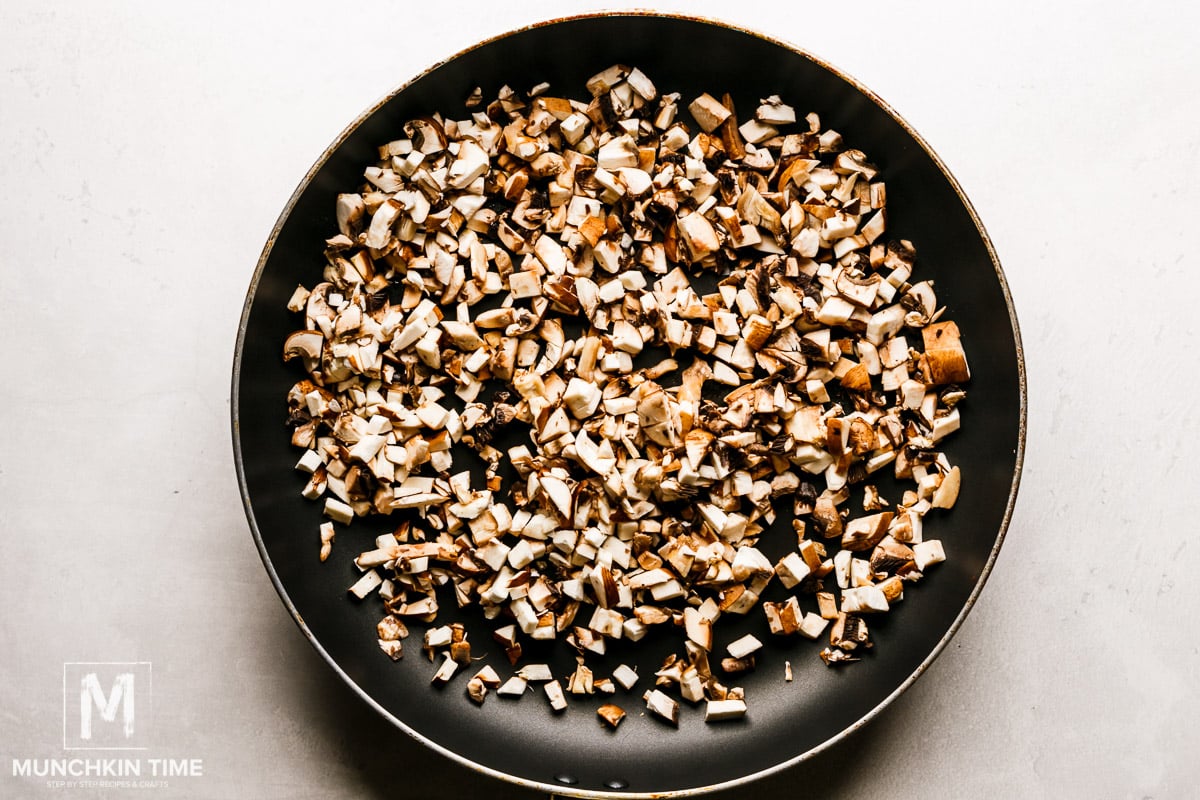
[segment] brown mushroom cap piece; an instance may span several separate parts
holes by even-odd
[[[285,361],[299,356],[304,358],[310,363],[319,363],[324,345],[324,336],[319,331],[307,330],[293,332],[288,337],[284,345],[283,356]]]
[[[426,154],[437,153],[446,149],[448,142],[443,125],[432,117],[419,117],[405,124],[405,132],[412,138],[414,149],[418,152]]]
[[[961,341],[958,326],[952,321],[933,323],[922,330],[925,352],[923,359],[926,366],[927,383],[931,385],[942,385],[968,382],[970,378],[970,373]]]

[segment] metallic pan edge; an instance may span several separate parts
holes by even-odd
[[[290,197],[275,224],[261,254],[244,303],[236,341],[231,386],[231,427],[236,471],[244,509],[263,563],[279,596],[306,638],[338,676],[368,705],[402,731],[442,755],[470,769],[507,782],[554,795],[588,798],[661,800],[688,797],[744,785],[789,768],[824,752],[866,725],[914,683],[929,668],[961,626],[974,605],[991,572],[1010,523],[1022,472],[1027,430],[1027,378],[1019,327],[1009,288],[994,248],[978,215],[956,179],[930,145],[893,108],[852,76],[797,46],[746,28],[706,17],[648,11],[610,13],[598,12],[557,18],[518,28],[482,41],[432,65],[373,104],[348,125],[314,163]],[[1009,313],[1018,363],[1020,396],[1018,441],[1013,478],[1004,516],[993,547],[978,580],[962,610],[930,654],[899,687],[855,723],[815,748],[767,769],[725,782],[686,790],[648,793],[598,792],[533,781],[480,765],[424,737],[377,703],[348,676],[317,641],[291,601],[269,559],[252,510],[245,477],[239,430],[239,388],[245,333],[250,310],[264,268],[282,226],[318,171],[358,126],[409,85],[448,62],[491,43],[525,31],[572,20],[614,15],[667,17],[715,25],[752,36],[801,55],[849,83],[899,123],[942,172],[973,221],[992,262]]]

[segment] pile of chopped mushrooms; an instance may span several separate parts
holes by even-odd
[[[955,505],[961,474],[937,448],[958,426],[968,369],[956,323],[944,320],[931,281],[911,282],[916,251],[909,241],[886,241],[886,191],[876,166],[811,113],[802,120],[778,95],[761,100],[753,117],[739,125],[732,98],[701,95],[682,107],[680,94],[662,94],[642,71],[617,64],[590,78],[588,102],[551,96],[545,83],[523,95],[505,86],[486,108],[477,89],[462,120],[435,115],[409,120],[403,137],[383,145],[360,190],[339,195],[322,283],[295,291],[288,307],[305,318],[283,350],[308,373],[288,393],[292,443],[305,450],[296,467],[310,475],[303,496],[324,503],[319,558],[330,557],[337,528],[360,516],[397,514],[398,526],[354,559],[361,576],[349,591],[360,600],[377,591],[387,612],[376,630],[382,651],[399,660],[411,621],[427,623],[422,650],[438,662],[432,681],[444,685],[473,660],[463,625],[436,625],[440,602],[479,607],[514,670],[507,678],[485,663],[465,684],[470,699],[523,696],[537,683],[556,712],[573,696],[632,691],[640,675],[626,664],[602,677],[585,663],[614,639],[640,640],[655,626],[677,630],[682,645],[651,678],[643,699],[650,714],[677,725],[680,703],[705,704],[705,721],[736,719],[746,713],[745,692],[732,684],[761,657],[762,640],[747,634],[714,654],[714,628],[725,615],[762,614],[764,636],[827,638],[820,656],[829,666],[854,661],[871,643],[867,619],[888,611],[944,552],[940,542],[921,537],[925,513]],[[547,665],[522,663],[522,641],[559,639],[579,653],[574,673],[555,677]],[[872,481],[884,469],[913,485],[889,501]],[[607,702],[598,717],[615,729],[627,712]],[[787,554],[773,563],[757,545],[766,536]],[[789,593],[783,602],[759,601],[773,580]]]

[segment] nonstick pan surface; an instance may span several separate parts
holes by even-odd
[[[521,30],[478,45],[425,72],[362,114],[319,159],[287,204],[263,252],[248,294],[237,340],[232,389],[233,436],[237,469],[248,520],[269,575],[306,637],[352,688],[400,729],[473,769],[552,793],[596,796],[688,794],[750,780],[806,758],[863,725],[923,672],[957,629],[983,586],[1004,535],[1016,494],[1024,446],[1025,404],[1024,371],[1016,319],[998,260],[972,207],[931,149],[878,97],[812,56],[754,33],[700,20],[647,14],[612,14],[570,18]],[[554,716],[539,690],[516,703],[491,696],[481,709],[466,699],[462,674],[444,690],[429,685],[433,667],[419,651],[419,624],[401,662],[393,664],[377,647],[374,628],[383,611],[376,598],[357,603],[345,591],[358,575],[350,559],[398,520],[359,520],[340,531],[330,561],[317,560],[321,505],[300,498],[303,482],[285,424],[287,391],[303,373],[281,359],[283,340],[301,323],[285,307],[295,285],[321,281],[323,240],[336,230],[335,196],[357,185],[380,144],[400,137],[404,120],[436,111],[464,116],[463,101],[477,84],[490,99],[504,83],[523,91],[546,80],[558,94],[581,98],[587,77],[617,62],[639,67],[664,91],[681,91],[684,103],[703,92],[732,94],[741,119],[749,119],[759,98],[778,93],[802,114],[812,110],[881,168],[888,192],[889,236],[916,243],[918,279],[934,279],[948,318],[958,321],[973,371],[961,429],[943,449],[965,476],[954,511],[927,516],[924,536],[943,540],[949,557],[870,628],[876,646],[862,661],[846,668],[828,669],[816,655],[821,645],[805,640],[767,641],[759,670],[738,677],[749,701],[749,715],[737,724],[704,724],[702,710],[683,706],[678,731],[644,715],[640,697],[665,655],[679,649],[679,635],[650,636],[635,649],[622,642],[591,664],[600,676],[627,662],[644,677],[632,693],[613,698],[631,714],[614,733],[598,723],[594,708],[609,698],[572,699],[568,711]],[[506,677],[508,664],[491,639],[492,626],[471,610],[458,612],[447,598],[438,622],[465,622],[475,650]],[[717,626],[716,650],[746,631],[766,632],[760,613]],[[526,661],[550,660],[558,677],[571,673],[575,658],[563,646],[532,651]],[[777,557],[792,534],[787,530],[763,548]],[[795,681],[783,681],[783,660],[792,663]],[[414,765],[396,765],[398,780]]]

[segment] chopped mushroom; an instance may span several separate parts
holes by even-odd
[[[544,684],[543,688],[552,708],[556,712],[560,712],[566,709],[567,705],[567,701],[562,688],[558,681],[551,681]]]
[[[960,486],[960,472],[959,467],[955,466],[945,475],[934,494],[931,507],[947,509],[952,508],[957,500]]]
[[[530,682],[544,682],[554,680],[548,664],[528,664],[521,668],[517,675],[523,679]]]
[[[621,664],[613,672],[612,678],[627,691],[631,689],[636,683],[638,679],[637,672],[625,664]]]
[[[376,570],[370,570],[362,575],[354,585],[350,587],[349,592],[359,599],[364,599],[382,585],[383,579]]]
[[[488,686],[477,676],[470,678],[466,687],[466,692],[472,701],[479,705],[482,705],[488,692]]]
[[[762,642],[751,634],[747,634],[728,645],[727,650],[732,658],[739,659],[745,658],[762,647]]]
[[[706,705],[705,722],[717,722],[738,719],[745,716],[747,709],[746,701],[739,699],[728,699],[724,700],[709,700]]]
[[[945,554],[942,543],[938,540],[926,540],[913,546],[913,550],[917,569],[923,573],[928,566],[945,561]]]
[[[689,110],[704,132],[712,132],[729,117],[731,112],[715,98],[706,93],[696,98],[689,106]]]
[[[447,652],[444,657],[443,661],[433,676],[432,681],[435,685],[443,685],[449,682],[458,669],[459,665]]]
[[[442,685],[476,657],[461,625],[438,625],[439,602],[475,609],[498,625],[492,638],[518,673],[504,682],[486,665],[466,682],[467,697],[481,705],[488,691],[517,698],[539,682],[556,712],[566,708],[566,696],[632,690],[640,675],[625,664],[599,679],[584,660],[609,652],[613,640],[641,641],[656,625],[677,635],[684,648],[647,677],[649,711],[677,725],[680,699],[706,706],[709,721],[745,714],[744,692],[722,685],[713,672],[743,673],[768,656],[753,633],[728,644],[728,656],[710,664],[723,616],[751,614],[775,636],[830,637],[820,657],[829,665],[849,663],[872,643],[863,615],[889,613],[928,567],[946,558],[940,540],[922,540],[924,515],[956,505],[963,475],[939,448],[965,421],[966,350],[933,281],[916,279],[916,248],[905,239],[888,239],[887,192],[878,167],[810,113],[796,129],[797,111],[778,94],[761,98],[752,117],[738,120],[733,96],[663,94],[638,68],[617,64],[591,76],[584,100],[552,96],[546,83],[522,93],[505,86],[490,105],[476,88],[461,119],[442,113],[411,119],[336,203],[322,283],[293,290],[286,306],[304,320],[283,344],[283,359],[300,375],[286,400],[305,498],[323,503],[319,558],[329,559],[336,529],[358,517],[394,515],[399,525],[354,558],[361,575],[349,591],[361,600],[377,590],[387,612],[375,629],[381,650],[399,660],[409,624],[426,623],[425,647]],[[560,640],[580,658],[573,673],[557,682],[546,664],[521,664],[530,640]],[[872,475],[886,469],[909,487],[885,498]],[[768,599],[775,580],[791,593],[784,601]],[[479,458],[480,468],[464,466],[466,448]]]
[[[626,715],[625,711],[618,706],[613,704],[603,704],[597,710],[597,714],[604,723],[613,729],[617,728]]]
[[[648,710],[673,726],[678,726],[679,704],[669,696],[657,689],[650,689],[644,693],[643,698],[647,705]]]
[[[524,678],[517,676],[513,676],[496,689],[497,696],[520,697],[525,693],[527,688],[527,682]]]

